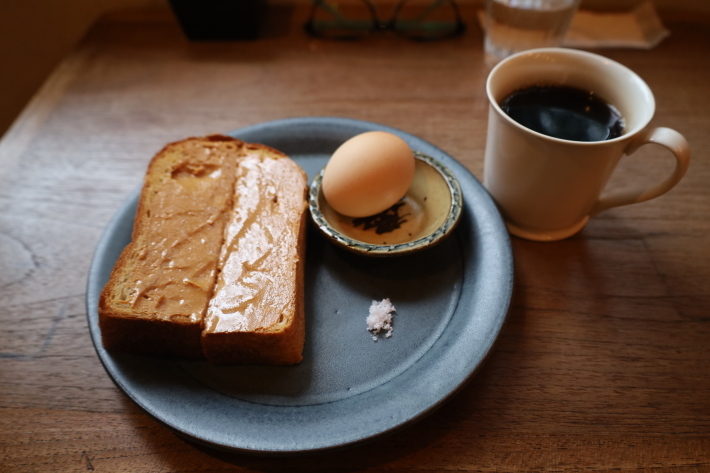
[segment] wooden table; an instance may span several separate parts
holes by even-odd
[[[300,30],[306,10],[273,6],[270,28],[258,42],[187,43],[169,13],[122,15],[102,20],[56,71],[0,144],[0,471],[54,471],[361,471],[710,471],[710,77],[710,22],[669,21],[672,35],[654,50],[605,50],[599,52],[632,68],[648,81],[657,96],[656,125],[672,126],[687,137],[694,153],[689,173],[677,188],[655,201],[604,212],[575,237],[556,243],[535,243],[513,238],[515,290],[508,320],[488,361],[467,386],[427,418],[375,442],[340,451],[288,458],[258,457],[212,451],[186,443],[143,412],[115,387],[100,364],[88,334],[85,301],[87,272],[96,243],[114,212],[139,184],[148,159],[166,143],[189,136],[228,131],[259,122],[295,116],[340,116],[374,121],[408,131],[443,148],[482,179],[487,109],[481,35],[472,10],[464,11],[470,30],[460,39],[418,44],[384,32],[356,43],[313,40]],[[628,187],[649,181],[672,168],[672,157],[649,146],[638,156],[627,160],[613,182]]]

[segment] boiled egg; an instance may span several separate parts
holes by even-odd
[[[415,159],[412,151],[404,140],[393,134],[380,131],[373,131],[356,135],[339,146],[327,163],[322,178],[322,192],[327,203],[337,212],[350,217],[363,217],[375,215],[386,210],[395,204],[405,195],[413,180],[415,169]]]

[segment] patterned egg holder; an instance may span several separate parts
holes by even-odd
[[[408,254],[429,248],[438,243],[453,232],[461,217],[463,200],[460,186],[457,180],[448,168],[430,156],[415,151],[415,173],[413,181],[405,196],[392,207],[381,213],[370,217],[354,218],[342,215],[331,208],[321,192],[323,170],[312,181],[309,192],[309,207],[312,219],[325,237],[337,245],[355,253],[373,256],[392,256]]]

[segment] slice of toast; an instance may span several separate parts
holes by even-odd
[[[305,335],[303,281],[304,277],[307,177],[299,166],[280,152],[261,145],[245,145],[246,156],[240,160],[233,199],[234,211],[227,226],[219,264],[220,270],[213,295],[203,321],[202,345],[206,359],[215,363],[293,364],[301,361]]]
[[[99,300],[99,320],[104,347],[111,350],[192,357],[205,356],[214,363],[292,364],[301,361],[305,335],[303,280],[304,276],[307,178],[301,168],[284,154],[262,145],[248,144],[220,135],[192,138],[166,146],[150,163],[140,198],[131,242],[119,258]]]
[[[233,192],[238,161],[243,155],[243,142],[227,137],[216,135],[204,138],[191,138],[168,145],[154,157],[148,167],[139,201],[131,242],[123,251],[99,299],[99,321],[104,347],[111,350],[195,357],[202,357],[201,334],[203,317],[214,286],[225,227],[233,207]]]

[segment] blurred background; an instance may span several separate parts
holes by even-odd
[[[145,9],[169,11],[168,0],[66,0],[58,1],[36,0],[1,0],[0,10],[0,136],[4,135],[13,122],[61,60],[81,39],[94,22],[103,15],[120,10]],[[699,14],[710,15],[710,0],[653,0],[662,19]],[[582,0],[581,8],[606,11],[631,9],[642,0]],[[483,0],[457,0],[461,3],[482,5]],[[267,0],[267,4],[273,2],[307,2],[311,0]],[[468,34],[477,34],[477,29],[471,28]],[[375,0],[376,4],[392,0]]]

